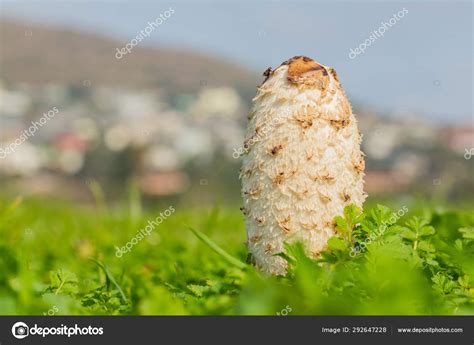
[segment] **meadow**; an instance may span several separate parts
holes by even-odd
[[[242,215],[238,206],[195,207],[165,204],[143,208],[138,194],[132,191],[127,200],[113,206],[107,204],[97,185],[93,190],[97,200],[94,207],[40,198],[6,198],[0,200],[0,313],[6,315],[331,315],[458,315],[474,313],[474,214],[472,206],[434,206],[429,203],[417,202],[386,207],[369,198],[363,212],[355,207],[347,207],[344,215],[335,219],[338,232],[328,243],[328,249],[317,259],[308,258],[299,244],[289,245],[284,256],[290,263],[286,277],[266,277],[256,271],[245,247],[245,229]],[[148,232],[139,232],[159,216],[161,211],[162,219]],[[163,212],[173,206],[174,212],[165,217]],[[128,243],[132,243],[125,252],[119,251]]]

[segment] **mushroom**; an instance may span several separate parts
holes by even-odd
[[[284,251],[284,243],[302,242],[309,256],[316,256],[326,248],[328,239],[335,234],[334,216],[343,214],[343,209],[349,202],[361,207],[366,197],[363,189],[364,167],[363,154],[360,150],[360,138],[355,117],[334,69],[323,65],[307,57],[298,56],[282,63],[277,69],[265,71],[265,80],[258,90],[251,109],[247,129],[247,137],[251,137],[262,122],[279,124],[269,128],[253,145],[251,150],[244,156],[241,176],[247,235],[250,243],[249,249],[259,269],[272,275],[285,275],[287,266],[285,259],[274,254]],[[256,223],[255,219],[265,219],[265,222]],[[265,238],[265,241],[256,241],[255,238]],[[273,121],[278,116],[278,121]]]

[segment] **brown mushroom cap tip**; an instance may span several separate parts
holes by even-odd
[[[303,56],[297,56],[287,61],[288,69],[287,78],[290,82],[294,83],[298,83],[302,81],[306,81],[306,82],[320,78],[328,77],[328,72],[324,66],[318,63],[314,60],[310,58]]]

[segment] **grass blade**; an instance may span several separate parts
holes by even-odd
[[[218,254],[222,256],[226,261],[235,266],[241,269],[246,269],[247,265],[229,254],[223,249],[203,233],[198,230],[197,230],[190,227],[189,228],[200,240],[206,244]]]
[[[102,263],[97,260],[93,258],[89,258],[89,259],[102,269],[108,280],[116,287],[120,294],[124,302],[127,303],[127,299],[123,291],[119,285],[111,274],[108,270]]]

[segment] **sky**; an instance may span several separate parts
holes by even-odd
[[[70,0],[62,1],[0,0],[2,17],[20,19],[26,22],[39,23],[77,29],[115,38],[125,44],[154,20],[171,7],[175,12],[147,38],[139,44],[145,46],[167,46],[195,51],[231,61],[261,73],[269,66],[275,67],[292,56],[305,54],[321,63],[335,68],[349,97],[354,103],[396,116],[414,112],[435,122],[473,124],[472,69],[473,60],[472,39],[472,3],[451,1],[395,2],[317,1],[186,1],[164,2],[158,1]],[[370,41],[364,52],[349,54],[366,41]],[[387,23],[382,37],[377,31],[383,23]],[[398,19],[394,19],[389,27],[390,21],[398,13]]]

